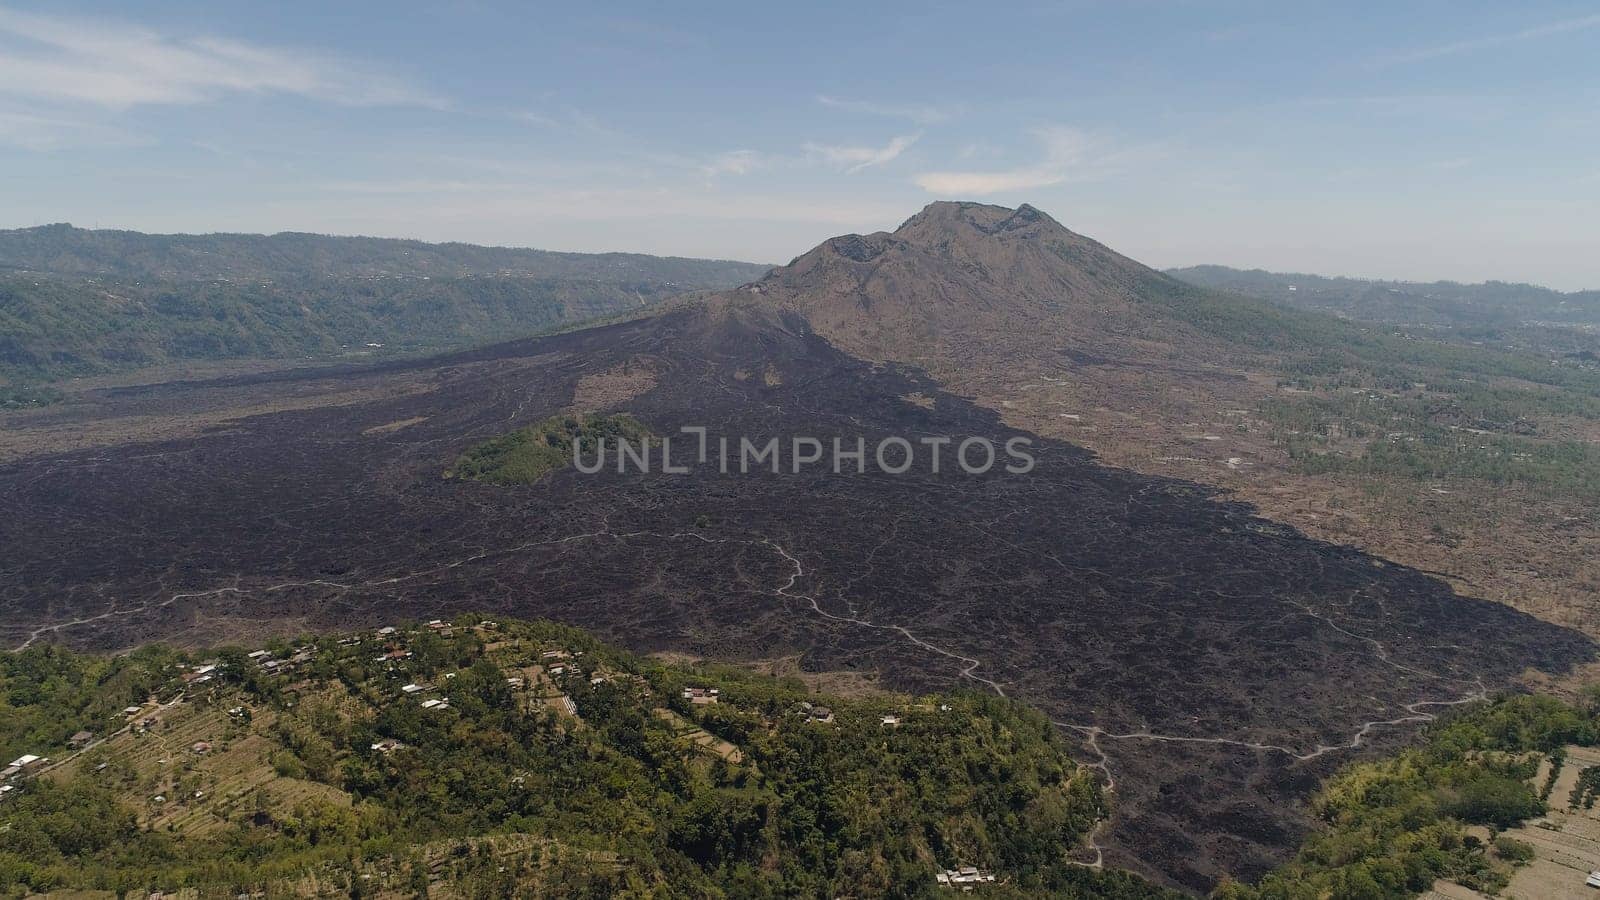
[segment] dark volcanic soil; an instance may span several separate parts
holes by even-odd
[[[1108,859],[1202,889],[1225,871],[1248,877],[1281,858],[1306,827],[1297,806],[1323,773],[1349,758],[1351,741],[1395,740],[1435,707],[1508,684],[1527,666],[1558,671],[1595,653],[1586,639],[1492,603],[1460,597],[1439,581],[1350,550],[1309,540],[1189,484],[1107,469],[1073,446],[1037,441],[1038,469],[1026,475],[965,476],[947,461],[942,474],[723,475],[705,466],[688,475],[560,473],[537,486],[507,488],[443,480],[440,473],[465,446],[567,408],[579,378],[631,364],[654,372],[654,387],[621,405],[662,434],[688,424],[731,436],[934,435],[1008,437],[993,413],[946,394],[916,374],[845,357],[796,319],[720,302],[650,319],[346,376],[364,384],[399,378],[426,387],[399,397],[249,417],[202,437],[33,456],[0,467],[0,642],[122,647],[155,639],[210,640],[249,620],[356,625],[476,609],[570,621],[638,650],[671,649],[729,659],[804,652],[807,668],[878,670],[895,687],[995,689],[1044,707],[1116,781],[1117,816],[1100,837]],[[110,405],[137,415],[180,415],[217,390],[277,396],[312,374],[290,374],[128,390]],[[902,398],[915,392],[936,399],[932,409]]]

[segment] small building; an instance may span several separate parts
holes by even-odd
[[[142,707],[138,706],[128,706],[122,711],[124,716],[131,717],[138,715],[142,711]]]
[[[377,635],[384,637],[391,636],[397,634],[398,630],[392,626],[385,626],[377,630]]]
[[[975,885],[995,882],[996,878],[995,874],[984,872],[974,866],[963,866],[955,869],[948,869],[936,874],[936,883],[943,887],[958,888],[969,891]]]
[[[0,785],[0,800],[7,799],[16,789],[14,785]]]
[[[562,665],[555,665],[548,669],[549,674],[553,676],[560,676],[566,674],[566,667]]]
[[[427,690],[425,686],[414,683],[408,683],[401,688],[402,692],[409,695],[421,692]]]
[[[247,655],[247,658],[259,664],[272,656],[269,650],[261,649],[252,652]]]
[[[370,750],[387,755],[406,746],[401,742],[391,738],[386,738],[370,744]]]
[[[449,627],[446,623],[438,619],[427,622],[425,627],[435,631],[443,631]]]
[[[1589,873],[1585,883],[1589,888],[1600,888],[1600,870],[1596,870]]]
[[[449,708],[449,701],[447,697],[442,699],[432,699],[426,700],[421,703],[422,708],[428,710],[440,710]]]
[[[895,715],[883,715],[881,719],[882,725],[892,727],[897,726],[901,724],[901,719]]]
[[[9,764],[8,768],[15,767],[20,772],[25,773],[41,767],[49,762],[49,760],[40,756],[31,754],[26,754],[14,760]]]
[[[683,690],[682,697],[694,704],[707,704],[718,703],[720,699],[719,689],[714,688],[688,687]]]
[[[12,765],[0,770],[0,781],[6,781],[22,773],[21,767]]]
[[[211,743],[204,741],[197,741],[190,748],[193,753],[198,754],[205,754],[210,752],[212,748]]]
[[[520,690],[524,688],[526,683],[524,678],[513,676],[505,679],[507,685],[514,690]]]
[[[826,706],[816,705],[805,711],[808,721],[825,724],[834,722],[834,715],[829,707]]]
[[[68,746],[74,749],[80,749],[93,741],[95,735],[91,732],[86,730],[80,730],[68,739]]]

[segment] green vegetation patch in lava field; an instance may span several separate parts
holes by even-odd
[[[627,414],[604,415],[591,414],[582,416],[563,415],[553,416],[532,425],[473,446],[463,453],[445,474],[446,478],[459,478],[498,484],[532,484],[551,472],[570,464],[574,457],[574,444],[594,450],[604,438],[613,446],[619,439],[641,447],[651,436],[645,426]]]

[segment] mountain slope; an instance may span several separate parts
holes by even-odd
[[[766,268],[752,264],[623,254],[580,254],[379,239],[301,235],[151,235],[51,226],[0,233],[0,398],[28,396],[30,383],[177,362],[208,360],[327,358],[350,352],[438,350],[528,334],[584,320],[632,312],[684,291],[733,286],[759,276]]]
[[[1068,348],[1091,353],[1135,353],[1172,357],[1177,346],[1217,342],[1148,301],[1170,302],[1187,287],[1066,228],[1027,204],[1015,210],[978,204],[941,202],[929,206],[892,233],[835,237],[748,287],[804,314],[822,334],[852,352],[878,358],[915,359],[985,348],[1019,354]]]
[[[1321,276],[1299,273],[1278,273],[1209,265],[1168,270],[1167,274],[1193,284],[1271,300],[1297,308],[1323,311],[1371,322],[1461,327],[1487,327],[1517,325],[1530,322],[1569,325],[1600,325],[1600,291],[1560,292],[1534,285],[1499,282],[1464,284],[1453,282],[1425,283]]]
[[[1073,764],[1059,735],[1038,711],[984,695],[839,697],[814,694],[795,683],[724,668],[665,664],[606,647],[575,628],[470,617],[381,633],[322,635],[271,645],[256,659],[237,646],[182,655],[159,647],[112,659],[39,649],[0,656],[0,744],[7,758],[29,751],[61,762],[16,779],[0,799],[0,891],[197,889],[208,897],[263,890],[273,896],[403,896],[697,897],[750,896],[758,885],[772,896],[927,895],[941,870],[970,864],[996,876],[992,896],[1151,897],[1162,893],[1133,877],[1075,867],[1069,857],[1103,809],[1094,773]],[[79,755],[67,741],[81,727],[102,738]],[[712,693],[715,703],[690,702],[690,688]]]
[[[1217,397],[1263,389],[1240,365],[1299,350],[1327,320],[1344,336],[1355,326],[1247,300],[1189,287],[1130,262],[1026,210],[938,204],[894,234],[836,239],[746,290],[694,297],[633,320],[433,358],[102,391],[52,409],[11,415],[0,435],[0,494],[12,500],[1,525],[0,637],[15,647],[58,641],[112,648],[164,636],[190,643],[468,609],[561,619],[639,650],[673,650],[906,690],[967,688],[1037,704],[1075,745],[1081,762],[1115,779],[1113,819],[1078,856],[1203,891],[1226,875],[1256,876],[1284,859],[1310,827],[1304,802],[1320,776],[1444,711],[1532,677],[1562,677],[1597,657],[1591,638],[1456,590],[1430,574],[1287,528],[1193,480],[1101,465],[1081,446],[1125,420],[1186,444],[1184,456],[1236,454],[1253,431],[1215,426]],[[561,467],[526,485],[443,477],[465,452],[556,415],[627,413],[688,458],[679,427],[706,426],[708,448],[806,437],[868,447],[864,466],[773,468],[694,464],[688,473]],[[1034,441],[1034,469],[969,475],[946,454],[897,474],[873,466],[871,447],[892,437]],[[1184,402],[1205,409],[1206,424],[1150,414]]]
[[[256,234],[151,234],[129,231],[80,229],[64,223],[17,230],[0,230],[0,267],[57,274],[167,280],[210,279],[243,280],[300,277],[331,277],[511,275],[625,281],[672,282],[684,290],[740,283],[760,276],[768,267],[749,263],[623,253],[575,253],[384,238],[334,236],[302,233]]]
[[[1356,750],[1396,738],[1408,724],[1515,680],[1529,665],[1556,675],[1595,656],[1589,640],[1494,604],[1457,595],[1432,577],[1300,535],[1188,482],[1103,467],[1072,444],[1024,434],[912,368],[868,363],[839,351],[799,314],[757,294],[702,297],[647,318],[430,359],[104,392],[97,407],[72,404],[12,418],[0,449],[42,435],[52,449],[0,463],[0,492],[13,499],[0,538],[8,549],[0,592],[4,641],[32,647],[53,640],[113,648],[165,635],[189,643],[470,609],[558,618],[639,650],[669,650],[766,665],[797,659],[804,670],[900,690],[976,689],[1037,704],[1078,748],[1080,761],[1115,775],[1114,818],[1081,855],[1203,891],[1225,874],[1257,875],[1284,858],[1308,826],[1301,805],[1309,786]],[[557,470],[529,485],[498,485],[442,476],[470,448],[561,413],[628,413],[658,436],[706,425],[709,446],[807,437],[872,447],[889,436],[1035,440],[1036,469],[969,477],[946,452],[937,471],[924,454],[907,473],[789,467],[697,465],[687,474]]]
[[[1590,515],[1600,482],[1600,374],[1593,350],[1508,339],[1494,346],[1365,322],[1178,281],[1070,231],[1035,209],[936,202],[894,232],[836,237],[747,288],[805,316],[829,341],[862,357],[917,365],[947,389],[999,412],[1007,424],[1089,447],[1114,465],[1213,484],[1322,539],[1358,546],[1451,577],[1459,588],[1600,635],[1600,524]]]

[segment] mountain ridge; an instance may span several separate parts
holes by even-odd
[[[669,268],[650,277],[665,278],[675,265],[690,273],[698,268],[718,267],[753,280],[770,266],[761,263],[637,253],[556,251],[508,245],[484,245],[458,241],[431,242],[420,239],[282,231],[269,234],[248,232],[152,233],[126,229],[84,229],[65,222],[27,228],[0,230],[0,267],[68,275],[111,275],[173,279],[295,274],[309,276],[353,275],[538,274],[552,276],[650,274],[652,266]],[[251,254],[278,263],[278,268],[245,265]],[[395,252],[421,255],[403,260]],[[337,269],[316,268],[317,263]]]

